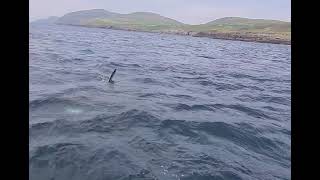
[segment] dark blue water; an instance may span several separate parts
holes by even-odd
[[[30,25],[29,39],[30,75],[29,169],[31,180],[54,180],[127,180],[156,179],[160,180],[263,179],[291,179],[291,46],[248,42],[231,41],[173,35],[123,31],[67,26],[41,25]],[[116,67],[115,84],[107,83],[109,76]]]

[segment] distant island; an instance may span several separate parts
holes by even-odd
[[[60,18],[55,16],[51,16],[45,19],[40,19],[32,22],[32,23],[41,24],[51,24],[56,22],[56,21]]]
[[[291,44],[291,23],[277,20],[252,19],[237,17],[227,17],[218,19],[205,24],[195,25],[191,25],[185,24],[170,18],[164,17],[158,14],[147,12],[138,12],[127,14],[122,14],[111,12],[101,9],[94,9],[90,10],[87,10],[72,12],[60,17],[49,17],[51,18],[36,21],[33,23],[52,23],[64,25],[69,25],[90,27],[114,29],[134,31],[154,32],[161,33],[169,33],[183,35],[188,35],[198,37],[206,37],[218,39],[236,40],[282,44]]]

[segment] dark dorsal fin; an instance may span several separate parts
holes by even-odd
[[[108,82],[111,83],[113,82],[112,79],[116,71],[116,69],[114,69],[114,70],[110,77]]]

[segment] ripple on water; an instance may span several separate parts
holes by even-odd
[[[290,74],[291,54],[290,46],[270,44],[228,41],[205,38],[91,28],[51,25],[31,25],[29,36],[30,77],[29,126],[29,169],[30,179],[74,179],[78,180],[97,179],[151,179],[168,180],[179,179],[183,180],[200,179],[291,179],[291,78]],[[115,83],[111,84],[106,82],[110,74],[116,68]]]

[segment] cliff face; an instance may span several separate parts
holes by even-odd
[[[140,12],[125,14],[114,13],[100,9],[93,9],[95,10],[78,11],[67,14],[60,18],[56,22],[57,24],[72,25],[76,25],[90,27],[107,28],[134,31],[140,31],[164,33],[168,33],[182,35],[187,35],[199,37],[204,37],[233,40],[250,41],[287,44],[291,44],[291,24],[292,23],[274,20],[254,19],[235,17],[228,17],[215,20],[205,24],[197,25],[188,25],[166,17],[164,17],[158,14],[146,12]]]

